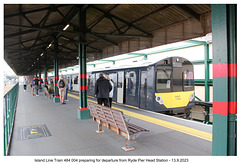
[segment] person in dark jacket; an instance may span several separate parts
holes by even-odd
[[[112,87],[109,81],[109,80],[106,79],[103,75],[103,73],[101,73],[99,74],[99,78],[96,82],[95,87],[95,96],[96,94],[98,104],[102,105],[103,102],[104,104],[104,106],[108,106],[109,93],[112,89]]]

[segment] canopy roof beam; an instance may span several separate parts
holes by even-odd
[[[38,12],[46,10],[50,10],[54,7],[51,6],[47,7],[37,9],[31,10],[30,10],[22,12],[12,14],[6,15],[4,17],[5,19],[8,18],[17,16],[22,15],[30,14],[36,12]],[[56,8],[63,7],[69,4],[60,4],[62,5],[57,5],[53,6]]]
[[[175,5],[186,13],[190,15],[192,17],[200,22],[200,15],[198,14],[193,10],[187,6],[182,4],[181,5],[179,5],[181,4]]]
[[[152,36],[152,34],[145,31],[136,26],[131,23],[124,20],[112,14],[110,14],[110,13],[103,10],[93,5],[91,7],[105,14],[106,15],[107,15],[124,23],[131,27],[132,27],[145,34],[149,36]]]

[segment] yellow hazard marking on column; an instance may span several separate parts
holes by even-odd
[[[210,133],[195,129],[173,123],[148,116],[147,116],[133,112],[122,109],[115,107],[111,107],[114,109],[120,110],[121,111],[126,115],[139,119],[152,123],[158,125],[174,130],[190,135],[203,139],[207,140],[208,141],[212,141],[212,134]],[[69,94],[69,96],[74,98],[79,99],[79,97],[71,94]],[[87,100],[95,103],[97,103],[96,102],[92,100]]]

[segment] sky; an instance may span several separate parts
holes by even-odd
[[[10,68],[10,66],[6,63],[4,59],[3,60],[1,63],[3,63],[0,65],[3,65],[3,69],[4,67],[3,71],[4,75],[6,73],[8,75],[15,75],[14,71]]]

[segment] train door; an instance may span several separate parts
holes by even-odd
[[[117,87],[117,102],[119,103],[123,103],[124,101],[124,71],[119,71],[117,74],[117,80],[118,78]]]
[[[139,107],[139,84],[140,86],[139,81],[140,77],[139,77],[140,75],[138,70],[126,70],[125,74],[126,80],[125,99],[126,104],[134,106]]]
[[[146,109],[146,97],[147,93],[146,95],[147,91],[147,71],[140,71],[140,91],[139,96],[140,94],[139,98],[140,96],[139,108]]]

